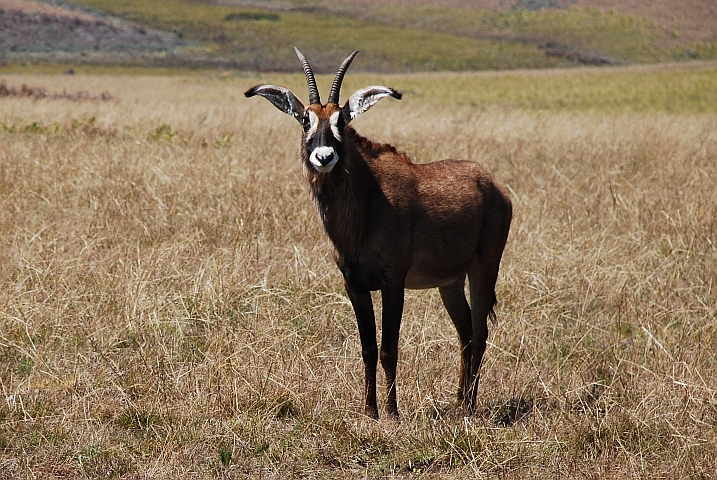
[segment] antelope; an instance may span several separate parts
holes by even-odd
[[[266,84],[256,85],[245,92],[245,97],[262,96],[283,112],[295,118],[303,128],[300,153],[304,172],[325,231],[334,248],[334,259],[343,276],[345,288],[355,313],[361,344],[365,375],[365,414],[377,419],[376,372],[379,358],[385,373],[387,392],[386,411],[392,417],[398,418],[396,379],[399,334],[404,304],[404,289],[438,288],[445,307],[457,331],[461,347],[458,398],[459,407],[474,412],[481,365],[488,335],[487,318],[495,319],[495,289],[501,258],[508,236],[512,215],[512,202],[484,168],[472,161],[451,159],[415,165],[406,154],[387,144],[376,143],[361,136],[349,123],[386,96],[401,100],[402,94],[390,87],[375,85],[358,90],[340,107],[339,94],[344,75],[358,52],[351,53],[343,62],[335,75],[327,103],[322,104],[312,69],[303,54],[295,47],[295,52],[302,64],[309,90],[309,105],[305,106],[293,92],[281,86]],[[371,292],[380,290],[382,302],[381,352],[377,349],[376,326]],[[469,282],[470,307],[465,295],[466,276]]]

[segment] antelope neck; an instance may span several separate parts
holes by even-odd
[[[315,172],[312,167],[306,167],[312,195],[316,202],[325,231],[337,250],[348,256],[356,255],[361,244],[365,228],[368,205],[367,204],[368,192],[377,184],[373,174],[357,149],[357,144],[364,140],[351,128],[347,127],[344,133],[346,138],[338,164],[331,172],[323,174]]]

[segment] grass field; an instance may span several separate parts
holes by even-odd
[[[689,6],[675,0],[664,0],[659,6],[640,0],[612,8],[595,8],[590,0],[567,3],[543,0],[466,2],[460,5],[452,1],[408,3],[403,1],[371,0],[360,2],[301,0],[256,1],[252,0],[80,0],[0,0],[0,20],[5,26],[0,32],[0,64],[15,68],[29,66],[74,68],[86,65],[184,69],[222,68],[238,71],[293,72],[297,65],[291,46],[299,46],[307,55],[317,72],[331,73],[349,52],[359,48],[365,55],[362,71],[388,73],[536,69],[585,65],[627,65],[717,59],[717,32],[710,26],[717,13],[707,0],[689,0]]]
[[[398,28],[394,25],[356,19],[351,16],[334,16],[331,12],[309,13],[298,11],[282,11],[278,13],[264,9],[215,5],[183,0],[170,0],[158,3],[144,0],[124,0],[120,2],[99,0],[91,0],[83,3],[152,27],[168,31],[177,31],[189,44],[187,54],[197,56],[219,56],[232,60],[240,68],[254,70],[292,70],[296,62],[291,47],[297,45],[313,58],[316,71],[332,72],[348,53],[356,49],[364,50],[372,61],[364,67],[376,71],[466,70],[512,68],[549,67],[568,63],[558,59],[548,58],[536,45],[465,37],[415,28]]]
[[[285,2],[241,2],[237,5],[187,0],[167,0],[160,2],[149,0],[84,0],[75,3],[101,10],[161,31],[173,31],[187,43],[183,56],[201,58],[224,58],[236,67],[247,70],[290,71],[295,63],[291,46],[298,46],[312,59],[317,71],[330,72],[352,50],[361,49],[371,60],[362,67],[369,71],[390,72],[487,70],[570,66],[582,62],[604,62],[616,64],[652,63],[668,61],[717,58],[717,44],[712,40],[700,42],[664,42],[673,36],[651,18],[592,8],[542,9],[534,11],[523,8],[492,10],[477,8],[450,8],[446,6],[388,6],[381,3],[353,5],[346,2],[289,1]]]
[[[498,283],[498,321],[491,329],[478,398],[478,414],[468,419],[453,407],[457,385],[458,341],[436,291],[408,292],[400,345],[398,396],[403,421],[369,420],[362,415],[363,371],[354,317],[303,179],[297,153],[300,132],[295,122],[263,101],[243,99],[245,88],[264,81],[290,86],[304,99],[306,92],[301,75],[191,76],[0,74],[7,86],[43,86],[51,92],[110,92],[111,100],[75,101],[0,96],[0,478],[607,478],[710,478],[717,475],[717,246],[717,102],[714,95],[717,71],[708,64],[699,69],[593,70],[498,74],[347,75],[344,95],[366,83],[383,82],[405,91],[403,101],[385,100],[355,122],[358,130],[372,138],[393,143],[423,163],[447,157],[471,158],[484,164],[511,194],[516,215]],[[325,92],[332,79],[321,75],[319,85]]]

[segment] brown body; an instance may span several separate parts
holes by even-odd
[[[337,167],[328,173],[319,173],[310,168],[305,170],[326,231],[335,248],[335,260],[344,277],[346,288],[357,315],[363,348],[363,357],[366,367],[366,410],[369,415],[377,416],[376,379],[377,350],[374,314],[370,291],[381,290],[384,304],[382,324],[381,361],[387,376],[389,414],[396,414],[395,374],[404,289],[420,289],[437,287],[458,331],[463,351],[460,378],[459,401],[472,408],[475,396],[470,386],[478,381],[477,375],[487,340],[487,318],[495,302],[494,290],[500,261],[507,238],[512,216],[511,202],[481,166],[469,161],[447,160],[426,164],[415,164],[403,153],[388,145],[370,142],[348,126],[345,131],[345,149]],[[470,277],[471,296],[474,300],[475,326],[464,293],[466,275]],[[327,105],[318,116],[327,118],[331,111],[331,105]]]
[[[313,101],[307,108],[288,90],[273,85],[261,85],[248,90],[246,96],[263,95],[283,111],[296,117],[303,124],[302,156],[308,181],[325,229],[335,249],[335,260],[344,277],[345,286],[356,315],[365,367],[365,410],[367,415],[377,417],[376,370],[379,359],[385,371],[388,391],[387,410],[391,416],[398,416],[395,384],[399,333],[406,288],[420,289],[438,287],[445,306],[457,330],[461,345],[461,362],[458,397],[461,404],[470,410],[474,408],[480,366],[487,340],[487,318],[492,315],[496,301],[494,291],[503,250],[506,243],[512,216],[511,201],[479,164],[463,160],[445,160],[428,164],[415,164],[405,155],[389,145],[374,143],[361,136],[347,123],[384,96],[400,97],[399,93],[387,87],[370,87],[357,91],[343,107],[338,106],[338,90],[330,96],[329,103],[321,105],[317,90],[311,90],[313,77],[306,73]],[[382,292],[382,334],[380,352],[376,341],[376,325],[370,291]],[[337,75],[339,88],[341,77],[356,52],[345,61]],[[470,307],[464,293],[466,276],[470,282]],[[297,50],[306,70],[309,65]]]

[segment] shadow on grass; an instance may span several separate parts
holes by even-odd
[[[507,427],[528,416],[533,411],[534,402],[532,399],[518,398],[512,398],[505,401],[497,402],[490,405],[480,413],[483,417],[491,419],[496,425]]]

